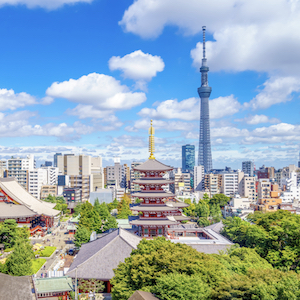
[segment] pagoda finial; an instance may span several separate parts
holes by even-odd
[[[152,119],[151,121],[151,125],[149,129],[149,150],[150,154],[149,159],[155,159],[154,155],[152,154],[155,152],[155,148],[154,137],[155,131],[152,125],[153,121]]]

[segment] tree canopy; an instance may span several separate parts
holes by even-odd
[[[226,236],[232,241],[239,244],[242,247],[254,248],[260,256],[264,258],[276,268],[283,270],[300,270],[300,216],[284,210],[277,210],[279,211],[266,213],[256,212],[248,217],[252,224],[237,217],[227,219],[222,222],[224,223],[223,234]]]
[[[135,251],[134,249],[130,256],[114,270],[115,275],[111,282],[113,286],[112,294],[113,299],[123,300],[127,299],[137,290],[147,291],[155,294],[160,300],[183,299],[206,299],[211,300],[224,299],[279,299],[300,299],[300,275],[292,271],[286,272],[275,269],[253,249],[233,247],[226,253],[212,255],[201,253],[184,244],[170,242],[161,237],[150,240],[142,240]]]

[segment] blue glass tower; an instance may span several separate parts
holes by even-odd
[[[188,144],[182,146],[182,171],[185,172],[193,172],[195,164],[195,146],[193,145]]]
[[[209,172],[212,168],[211,142],[210,139],[210,129],[209,106],[209,99],[211,92],[212,88],[208,86],[208,73],[209,69],[207,66],[207,60],[205,56],[206,55],[205,48],[205,31],[207,27],[203,26],[203,52],[202,65],[200,69],[201,75],[201,87],[198,88],[198,93],[201,100],[200,119],[200,125],[199,144],[198,161],[198,165],[203,165],[204,167],[205,173]]]

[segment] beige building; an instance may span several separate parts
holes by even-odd
[[[256,202],[257,198],[256,185],[256,178],[253,176],[249,176],[245,175],[242,180],[241,183],[240,187],[239,194],[241,197],[245,197],[249,199],[249,201],[254,202]]]
[[[90,196],[90,192],[94,191],[98,188],[104,188],[104,180],[102,164],[102,157],[92,157],[88,155],[76,155],[69,154],[65,155],[57,156],[57,166],[60,172],[64,175],[68,175],[70,182],[70,187],[75,188],[80,188],[82,192],[82,200],[88,200]]]
[[[57,194],[57,186],[55,185],[44,185],[41,187],[40,194],[40,199],[44,199],[48,197],[49,193],[52,196],[56,196]]]
[[[258,192],[258,199],[267,198],[271,197],[270,196],[271,188],[271,183],[269,179],[259,179],[258,182],[257,190]]]
[[[138,184],[134,184],[133,181],[141,178],[141,173],[138,171],[134,170],[134,168],[142,164],[142,162],[133,162],[131,163],[130,178],[130,188],[131,192],[135,192],[140,191],[140,186]]]
[[[204,177],[204,191],[206,192],[210,192],[212,198],[215,194],[219,194],[221,192],[222,180],[222,175],[220,174],[206,174]]]
[[[190,178],[190,173],[183,173],[181,170],[181,168],[178,168],[176,172],[175,170],[174,176],[175,182],[175,193],[177,193],[182,191],[189,192],[191,191]]]
[[[7,161],[5,160],[0,160],[0,178],[3,178],[4,176],[5,171],[7,170]]]

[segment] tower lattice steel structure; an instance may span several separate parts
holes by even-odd
[[[206,27],[204,26],[202,27],[203,33],[203,52],[202,65],[200,69],[201,75],[201,87],[198,88],[198,93],[201,100],[200,117],[200,125],[199,144],[198,161],[198,165],[203,165],[206,173],[210,171],[212,168],[211,142],[210,139],[210,129],[209,106],[209,99],[211,92],[212,88],[208,86],[208,73],[209,69],[207,66],[206,52],[205,45],[205,33]]]

